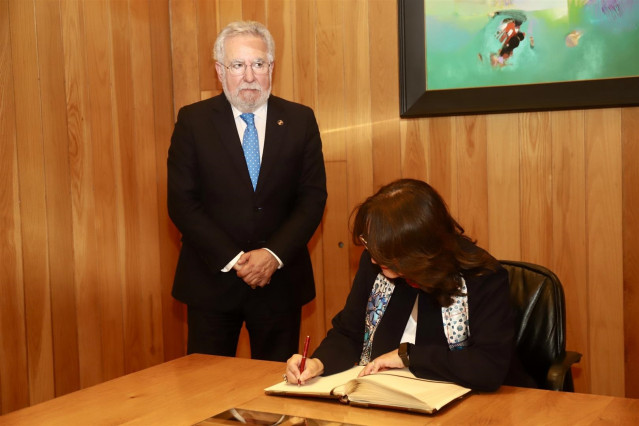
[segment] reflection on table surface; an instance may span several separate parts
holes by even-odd
[[[302,425],[307,426],[358,426],[354,424],[337,422],[320,419],[311,419],[303,417],[249,410],[237,408],[232,408],[202,421],[193,426],[221,425],[237,425],[238,423],[251,425],[290,426]]]

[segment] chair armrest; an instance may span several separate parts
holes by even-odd
[[[563,356],[554,362],[550,367],[547,377],[547,385],[548,389],[558,391],[573,391],[571,369],[572,365],[579,362],[583,354],[572,351],[566,351]],[[569,378],[569,383],[565,383],[567,375]]]

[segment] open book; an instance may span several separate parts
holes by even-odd
[[[400,409],[425,413],[434,413],[450,402],[467,394],[471,390],[452,383],[428,380],[415,377],[407,368],[386,370],[373,375],[357,377],[364,366],[356,366],[343,372],[328,376],[319,376],[310,380],[303,386],[282,382],[265,389],[266,394],[273,395],[320,397],[338,398],[342,402],[360,406]]]

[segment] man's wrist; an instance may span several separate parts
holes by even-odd
[[[283,263],[279,257],[271,250],[269,248],[263,247],[263,249],[269,252],[274,258],[277,261],[278,265],[277,269],[281,269],[283,267]]]

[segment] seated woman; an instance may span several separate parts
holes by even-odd
[[[386,185],[357,208],[352,234],[354,243],[365,247],[353,285],[344,307],[332,321],[333,327],[310,358],[306,359],[304,371],[300,374],[301,355],[295,354],[287,361],[286,380],[303,384],[316,375],[329,375],[346,370],[356,364],[366,365],[361,374],[366,375],[389,369],[407,367],[418,377],[451,382],[477,390],[493,391],[503,384],[534,387],[534,383],[523,370],[515,354],[514,339],[515,331],[514,318],[509,298],[508,274],[494,257],[474,244],[461,227],[450,215],[440,195],[424,181],[402,179]]]

